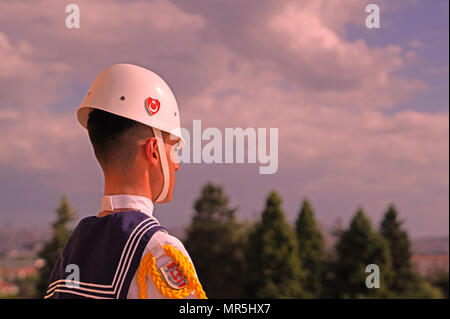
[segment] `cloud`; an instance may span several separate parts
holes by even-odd
[[[425,44],[423,42],[416,39],[412,39],[414,40],[410,40],[408,44],[410,48],[417,49],[421,49],[425,47]]]
[[[65,63],[58,61],[47,61],[39,57],[34,46],[27,41],[22,40],[17,43],[12,43],[5,33],[0,32],[0,96],[2,97],[0,101],[0,106],[5,107],[13,107],[17,110],[30,109],[42,109],[47,105],[56,101],[64,95],[61,84],[70,68]]]
[[[0,148],[2,151],[0,155],[0,165],[3,169],[27,171],[46,172],[63,172],[69,170],[80,158],[79,149],[85,149],[86,139],[82,130],[76,122],[74,114],[57,114],[45,111],[31,111],[24,113],[20,113],[13,110],[0,110]]]
[[[363,191],[367,192],[392,190],[399,191],[413,187],[426,188],[433,184],[443,188],[448,188],[448,180],[442,172],[448,171],[448,112],[436,113],[426,113],[410,110],[401,111],[386,115],[382,109],[350,108],[338,108],[331,104],[317,104],[309,102],[301,92],[290,92],[271,86],[263,86],[267,74],[248,80],[245,65],[241,75],[224,73],[220,84],[211,87],[200,95],[185,99],[187,111],[183,113],[186,123],[193,119],[202,119],[202,127],[267,127],[275,127],[279,129],[279,147],[281,164],[284,168],[297,171],[315,172],[310,181],[303,181],[307,190],[316,192],[333,185],[340,184],[339,189],[346,192]],[[233,87],[221,87],[225,83],[242,83],[241,88]],[[220,117],[206,117],[202,114],[220,114]],[[260,90],[253,89],[249,82]],[[276,81],[276,75],[272,78]]]
[[[426,85],[418,80],[407,79],[396,74],[405,65],[405,60],[410,58],[412,53],[404,52],[403,48],[397,45],[390,45],[383,47],[371,47],[362,39],[348,41],[342,31],[344,19],[332,19],[327,15],[328,11],[321,12],[320,8],[326,5],[318,6],[317,2],[306,6],[302,3],[294,2],[287,5],[283,11],[270,18],[268,28],[281,43],[277,46],[280,64],[289,83],[297,83],[297,88],[301,90],[306,88],[313,94],[321,97],[320,102],[355,106],[368,108],[391,107],[415,92],[426,90]],[[339,6],[339,12],[353,12],[355,8],[362,9],[360,3],[350,2],[343,6]],[[326,7],[330,8],[327,1]]]
[[[350,24],[363,28],[365,15],[365,3],[360,1],[286,1],[274,4],[270,1],[247,2],[237,10],[235,6],[225,0],[218,3],[202,2],[202,6],[192,8],[181,2],[176,2],[189,12],[203,14],[208,28],[201,29],[201,33],[207,42],[226,48],[235,57],[236,65],[249,61],[257,65],[266,64],[277,73],[278,85],[304,92],[306,98],[321,103],[331,103],[339,107],[355,106],[368,108],[393,107],[399,102],[405,100],[414,93],[426,91],[426,84],[417,79],[409,79],[398,74],[403,68],[413,53],[398,45],[376,46],[369,46],[364,39],[347,40],[346,27]],[[383,10],[389,10],[389,5],[383,3]],[[228,17],[233,17],[233,24],[229,23]]]

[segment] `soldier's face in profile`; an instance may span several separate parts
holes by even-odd
[[[169,185],[169,189],[166,198],[161,202],[169,202],[172,200],[172,196],[175,180],[175,171],[179,170],[180,166],[180,165],[176,152],[175,152],[177,145],[178,140],[174,140],[168,137],[165,139],[165,143],[166,157],[168,162],[169,170],[170,181]],[[162,175],[162,170],[161,173]]]

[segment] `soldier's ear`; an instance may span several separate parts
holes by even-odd
[[[159,159],[159,155],[157,147],[157,139],[154,137],[153,137],[149,139],[145,145],[145,155],[147,159],[151,164],[151,165],[156,167],[158,164]]]

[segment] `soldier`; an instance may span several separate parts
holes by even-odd
[[[180,127],[180,116],[176,100],[169,86],[156,74],[144,68],[128,64],[117,64],[106,69],[97,78],[77,111],[78,120],[87,130],[97,159],[104,173],[105,186],[101,213],[80,220],[51,273],[49,288],[44,298],[206,298],[189,256],[180,240],[170,235],[153,215],[154,203],[165,203],[171,201],[175,178],[174,173],[180,167],[175,152],[177,148],[185,146]],[[74,264],[79,270],[79,279],[68,279],[67,269],[73,269]]]

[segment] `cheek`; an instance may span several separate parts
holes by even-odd
[[[178,165],[179,160],[176,152],[174,147],[170,147],[168,151],[168,154],[169,164],[172,170],[174,168],[177,163]]]

